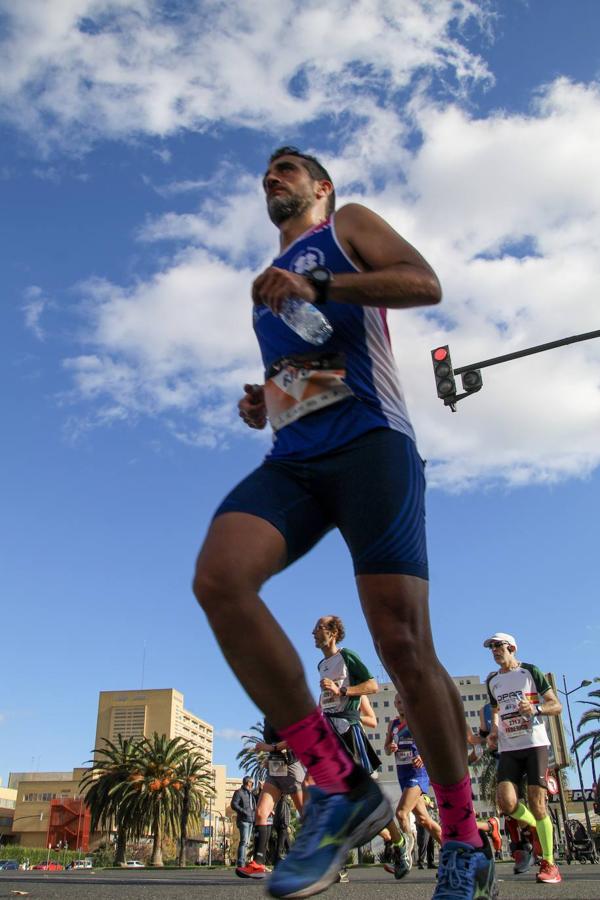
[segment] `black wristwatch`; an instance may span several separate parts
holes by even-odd
[[[314,303],[317,305],[324,304],[329,298],[329,287],[332,280],[332,274],[329,269],[322,266],[317,266],[308,272],[304,273],[304,277],[308,280],[315,289],[317,295]]]

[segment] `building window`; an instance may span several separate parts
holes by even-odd
[[[388,700],[384,700],[384,707],[389,707],[390,703]]]

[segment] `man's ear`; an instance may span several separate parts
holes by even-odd
[[[326,179],[318,181],[318,187],[316,193],[317,198],[321,199],[322,197],[329,196],[333,191],[333,183]]]

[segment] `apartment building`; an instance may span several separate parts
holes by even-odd
[[[178,691],[173,689],[150,689],[134,691],[101,691],[99,697],[95,747],[99,748],[103,746],[104,738],[114,742],[119,734],[124,738],[131,737],[150,737],[155,732],[170,738],[181,737],[193,743],[207,762],[212,763],[213,753],[213,727],[209,724],[184,708],[184,695]]]
[[[60,822],[60,841],[65,840],[68,832],[69,845],[73,848],[80,846],[84,849],[88,850],[89,828],[89,812],[86,816],[80,789],[80,781],[86,770],[82,768],[76,768],[69,772],[30,772],[10,773],[9,784],[16,795],[14,814],[11,832],[11,841],[27,847],[45,847],[50,843],[54,846],[58,839],[53,837],[57,826]]]
[[[9,842],[9,838],[12,833],[13,822],[15,814],[15,810],[17,795],[17,790],[3,787],[0,778],[0,844]]]
[[[368,732],[368,736],[382,762],[379,777],[379,783],[394,805],[399,801],[400,793],[393,756],[385,755],[384,746],[388,724],[396,715],[394,704],[395,688],[391,682],[382,682],[379,687],[377,694],[370,697],[371,702],[378,719],[378,728]],[[453,678],[462,698],[466,724],[471,731],[477,731],[479,727],[479,710],[487,701],[486,685],[476,675],[454,676]],[[473,787],[474,805],[477,815],[485,816],[491,813],[490,804],[479,796],[477,773],[471,770],[471,779]],[[465,758],[467,753],[467,745],[465,740]]]

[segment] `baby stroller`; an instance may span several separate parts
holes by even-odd
[[[594,847],[582,823],[578,819],[568,818],[565,823],[565,829],[567,832],[567,843],[570,850],[570,857],[582,863],[590,862],[591,863],[595,862],[595,852]]]

